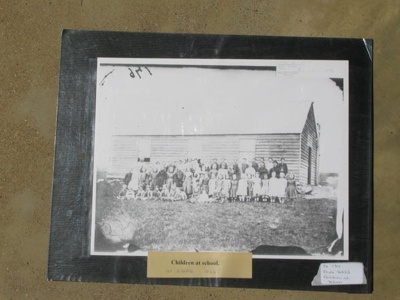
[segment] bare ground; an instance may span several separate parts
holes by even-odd
[[[137,201],[120,200],[115,197],[120,187],[119,183],[104,183],[98,185],[96,222],[97,226],[96,239],[96,248],[100,251],[113,251],[122,250],[123,244],[130,243],[136,249],[148,251],[249,251],[261,245],[288,246],[296,246],[302,248],[311,254],[321,253],[321,249],[326,248],[335,238],[335,226],[336,200],[328,199],[307,199],[303,198],[282,204],[276,203],[221,203],[193,204],[187,201],[181,202],[165,202],[157,200]]]

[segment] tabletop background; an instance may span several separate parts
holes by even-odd
[[[0,299],[205,299],[400,299],[399,268],[399,219],[400,195],[398,187],[399,153],[399,112],[400,84],[398,84],[400,64],[400,1],[289,1],[285,0],[267,1],[189,1],[185,0],[161,1],[133,1],[57,0],[13,1],[0,0],[0,215]],[[188,287],[56,282],[47,282],[46,277],[56,114],[61,35],[62,29],[106,30],[121,31],[183,33],[236,34],[250,35],[374,38],[374,144],[375,189],[374,194],[374,293],[370,295],[270,290],[259,290],[224,288]]]

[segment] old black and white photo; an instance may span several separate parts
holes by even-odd
[[[93,196],[91,232],[91,255],[122,255],[145,256],[148,251],[206,251],[252,252],[254,258],[266,258],[347,260],[349,252],[348,239],[348,130],[348,61],[280,60],[153,59],[98,58],[97,73]]]

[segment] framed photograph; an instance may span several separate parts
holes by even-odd
[[[48,279],[54,280],[186,285],[225,287],[292,289],[368,293],[372,290],[372,41],[363,39],[333,39],[216,35],[203,35],[81,31],[65,30],[62,40],[49,254]]]

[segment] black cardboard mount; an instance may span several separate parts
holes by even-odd
[[[48,280],[82,281],[174,285],[307,290],[364,293],[372,293],[373,195],[373,137],[372,40],[352,39],[218,35],[141,33],[64,30],[62,37],[54,169],[48,272]],[[95,110],[96,62],[97,57],[150,58],[264,59],[319,60],[349,60],[349,147],[349,217],[349,261],[364,263],[367,285],[311,286],[311,282],[317,273],[320,263],[327,261],[313,260],[253,259],[253,279],[151,279],[146,277],[147,262],[145,257],[89,256],[90,234],[90,219],[92,192],[93,161],[94,117]]]

